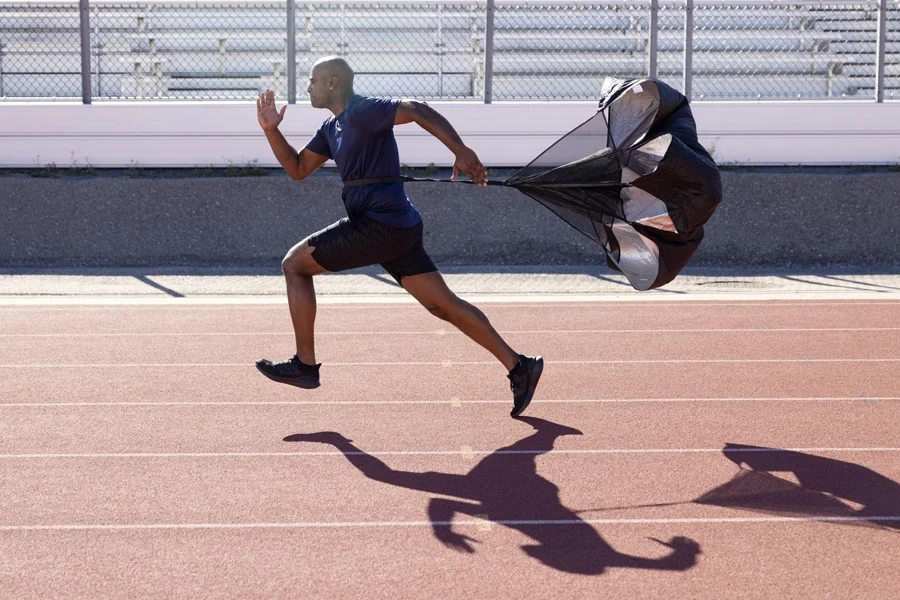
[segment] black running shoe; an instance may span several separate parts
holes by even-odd
[[[320,363],[312,366],[302,363],[295,354],[290,360],[276,363],[263,359],[256,362],[257,369],[265,376],[275,381],[307,389],[317,388],[320,384],[319,371]]]
[[[543,360],[541,356],[531,357],[520,355],[518,365],[509,373],[510,385],[514,398],[514,407],[510,414],[514,417],[519,416],[527,407],[531,401],[542,372]]]

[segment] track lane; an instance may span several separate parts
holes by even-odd
[[[546,599],[603,595],[669,600],[673,597],[714,598],[830,597],[839,592],[842,598],[892,598],[900,594],[900,581],[884,575],[894,570],[896,533],[816,523],[758,524],[696,524],[688,530],[701,544],[702,552],[695,567],[684,572],[609,566],[615,556],[607,550],[593,552],[587,565],[564,554],[556,569],[526,554],[524,547],[535,543],[519,532],[500,526],[484,532],[472,526],[458,530],[479,539],[475,554],[462,554],[439,545],[428,527],[370,529],[362,537],[341,529],[121,532],[0,533],[6,551],[0,554],[0,571],[5,593],[18,598],[35,596],[129,598],[170,598],[174,596],[295,598],[304,597],[478,598],[489,597],[524,597]],[[623,525],[597,527],[610,552],[648,558],[663,558],[667,550],[652,539],[668,540],[685,532],[683,525]],[[573,570],[589,571],[591,575],[567,572]]]
[[[156,457],[0,458],[0,479],[8,496],[0,522],[0,532],[16,527],[90,527],[226,525],[305,524],[312,529],[345,523],[351,529],[366,529],[352,523],[406,523],[455,518],[465,522],[477,517],[497,522],[546,521],[546,527],[569,527],[575,520],[630,521],[645,519],[666,521],[718,519],[727,520],[779,518],[833,519],[896,518],[885,522],[834,522],[835,527],[874,525],[900,530],[900,485],[890,482],[900,480],[900,449],[871,451],[741,452],[742,468],[715,448],[695,453],[580,454],[545,452],[533,454],[364,455],[172,456]],[[428,515],[432,498],[454,499],[468,506],[452,516]],[[776,460],[778,472],[747,471],[748,464]],[[290,451],[317,451],[334,449],[313,443],[292,443]],[[729,483],[733,487],[699,503],[691,502]],[[797,474],[809,489],[801,491]],[[27,469],[29,478],[16,476]]]
[[[507,334],[507,341],[516,351],[526,354],[543,354],[548,361],[730,360],[832,360],[881,359],[900,363],[900,330],[862,331],[805,331],[785,332],[759,331],[698,332],[657,332],[636,334],[573,333]],[[35,337],[6,338],[0,352],[0,365],[7,368],[14,365],[145,364],[252,364],[261,357],[282,361],[295,352],[293,336],[262,336],[249,339],[241,336],[180,336],[176,337],[127,337],[114,339]],[[322,336],[316,343],[318,361],[325,364],[370,363],[480,362],[496,360],[492,355],[465,336],[433,333],[401,336]]]
[[[534,427],[526,422],[509,419],[507,406],[482,404],[446,406],[394,405],[386,409],[378,405],[301,406],[267,405],[250,409],[246,406],[90,406],[74,408],[4,407],[3,411],[4,434],[0,440],[0,454],[183,452],[272,452],[290,450],[282,440],[287,436],[334,430],[360,443],[364,449],[374,451],[455,451],[465,446],[490,452],[531,434]],[[717,448],[730,441],[745,440],[756,445],[787,447],[900,447],[900,433],[895,426],[900,419],[900,402],[819,402],[790,403],[761,401],[752,403],[722,403],[711,410],[707,403],[636,404],[537,404],[526,414],[582,431],[583,435],[562,438],[559,449],[682,448]]]
[[[600,302],[588,304],[554,304],[550,303],[507,305],[484,304],[479,306],[498,330],[571,329],[661,329],[742,328],[900,327],[900,303],[887,301],[786,301],[780,302],[652,302],[636,303]],[[0,307],[0,334],[111,333],[203,333],[216,332],[249,333],[291,333],[287,305],[237,306],[153,306]],[[388,331],[451,331],[452,327],[440,321],[416,304],[387,304],[383,305],[321,305],[317,313],[317,330],[321,332]]]
[[[3,369],[0,379],[0,405],[24,403],[167,402],[355,402],[436,401],[443,402],[481,400],[512,402],[508,381],[502,365],[489,362],[476,365],[421,365],[339,366],[324,364],[321,370],[322,387],[310,391],[272,382],[257,372],[252,364],[229,367],[43,368]],[[865,405],[874,398],[900,396],[896,362],[827,363],[818,361],[739,363],[629,363],[556,365],[548,358],[535,399],[535,407],[543,400],[569,399],[690,398],[844,397],[855,398]]]

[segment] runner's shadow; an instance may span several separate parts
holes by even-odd
[[[343,453],[349,462],[370,479],[399,487],[457,498],[431,498],[428,505],[428,514],[435,535],[445,546],[461,552],[473,553],[476,540],[453,530],[452,519],[456,513],[489,520],[517,530],[537,542],[522,547],[527,554],[548,566],[569,573],[601,575],[608,567],[619,567],[682,571],[692,568],[700,551],[699,545],[687,538],[677,537],[663,544],[672,550],[661,558],[647,558],[618,553],[592,527],[560,502],[558,486],[537,474],[536,459],[540,454],[550,452],[556,439],[564,435],[582,435],[577,429],[533,417],[519,417],[518,420],[534,428],[535,433],[509,446],[497,450],[484,458],[466,475],[434,472],[409,472],[392,469],[379,459],[357,448],[350,440],[335,432],[290,435],[283,440],[291,442],[316,442],[330,444]]]
[[[900,530],[900,484],[868,468],[852,463],[788,450],[728,443],[723,450],[723,455],[742,469],[731,481],[705,493],[694,501],[699,504],[717,505],[774,514],[829,519],[839,523],[863,525]]]

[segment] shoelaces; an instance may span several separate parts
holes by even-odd
[[[300,360],[295,356],[290,359],[290,360],[282,362],[276,363],[273,365],[281,374],[288,375],[292,375],[299,374],[300,370]]]

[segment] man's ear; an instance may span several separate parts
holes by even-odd
[[[333,75],[329,77],[329,89],[334,89],[338,87],[339,81],[337,77]]]

